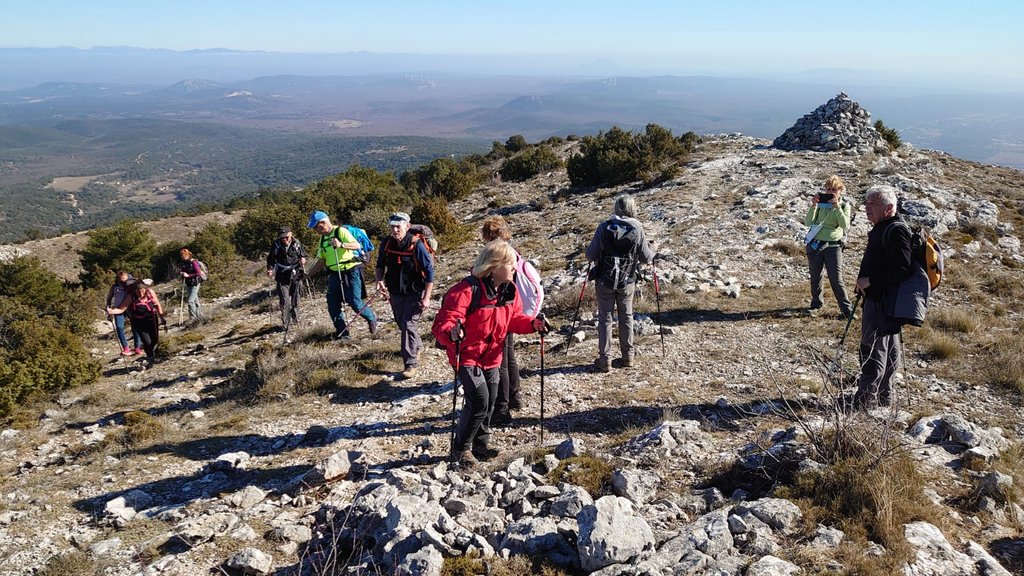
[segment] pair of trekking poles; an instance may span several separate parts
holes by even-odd
[[[450,464],[455,462],[455,445],[457,401],[459,382],[459,374],[461,367],[461,344],[464,337],[462,320],[457,320],[455,326],[458,337],[454,340],[456,349],[454,371],[450,436]],[[543,314],[540,314],[536,317],[542,321],[544,327],[539,331],[540,339],[540,397],[539,440],[542,447],[544,442],[545,394],[545,337],[549,326]]]
[[[666,357],[666,352],[663,326],[661,320],[660,291],[660,285],[657,273],[656,264],[651,260],[654,289],[656,298],[656,322],[659,329],[662,357]],[[594,263],[589,261],[587,271],[579,296],[573,322],[566,341],[565,350],[566,357],[569,351],[579,318],[581,306]]]

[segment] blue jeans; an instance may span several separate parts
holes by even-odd
[[[189,316],[190,319],[199,318],[201,315],[200,311],[199,294],[200,284],[196,284],[191,286],[186,285],[185,287],[188,292],[187,295],[187,301]]]
[[[128,344],[125,331],[125,314],[117,314],[112,316],[115,326],[115,332],[122,348],[127,348]],[[133,348],[137,349],[142,347],[140,335],[133,330]]]
[[[328,271],[328,281],[326,297],[328,312],[335,329],[335,334],[343,334],[348,331],[343,308],[343,303],[348,303],[350,307],[368,322],[375,322],[376,318],[372,309],[368,306],[364,306],[364,286],[362,278],[362,265],[340,273],[336,271]]]

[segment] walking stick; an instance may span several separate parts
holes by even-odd
[[[853,304],[851,309],[851,313],[847,320],[842,336],[837,346],[837,350],[842,348],[843,344],[848,333],[851,325],[854,318],[855,312],[860,302],[861,298],[861,294],[858,293],[855,297],[855,300]]]
[[[567,357],[575,329],[575,328],[579,318],[580,310],[585,291],[590,274],[593,262],[589,262],[583,285],[581,289],[572,325],[566,342],[565,353]]]
[[[112,328],[112,335],[117,346],[119,354],[122,358],[125,369],[125,374],[127,378],[130,372],[129,364],[125,355],[121,354],[122,348],[118,339],[116,325],[112,315],[108,313],[107,316],[108,320],[111,324]],[[106,309],[103,309],[105,313],[106,313]]]
[[[663,358],[666,356],[666,352],[663,328],[660,315],[660,288],[656,265],[652,259],[652,268],[654,288],[656,299],[656,320],[659,328],[659,332],[661,343],[662,354]]]
[[[179,319],[178,323],[178,327],[181,327],[183,323],[183,318],[184,296],[185,281],[186,280],[182,279],[180,290],[181,292],[180,296],[180,300],[178,314]]]
[[[344,310],[345,301],[344,292],[344,284],[340,266],[340,262],[337,248],[332,246],[334,252],[337,269],[336,269],[339,285],[339,289],[341,292],[341,296],[342,304],[339,308],[342,322],[345,326],[345,331],[348,331],[347,321],[346,320]],[[335,319],[332,318],[332,324]]]
[[[361,316],[362,313],[377,296],[378,292],[375,291],[367,300],[363,305],[357,312],[357,316]]]
[[[547,323],[543,313],[540,313],[537,318],[541,320],[543,325],[540,331],[540,404],[539,434],[540,444],[543,449],[544,444],[544,402],[545,348],[545,335],[547,331]]]
[[[459,375],[461,355],[461,342],[463,338],[461,319],[456,321],[456,331],[459,336],[455,339],[456,353],[456,360],[454,368],[453,396],[451,418],[450,443],[450,463],[455,464],[455,445],[456,423],[455,414],[457,407],[457,396],[459,381]]]

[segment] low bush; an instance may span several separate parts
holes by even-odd
[[[693,145],[695,135],[688,133],[685,139],[673,137],[671,131],[656,124],[648,124],[642,133],[634,134],[616,127],[595,137],[584,136],[580,145],[580,153],[572,155],[567,162],[568,175],[572,186],[596,186],[620,184],[642,179],[648,185],[674,176],[678,170],[678,165],[686,159]]]
[[[137,222],[123,221],[111,227],[96,229],[89,232],[87,245],[79,251],[83,271],[80,276],[83,285],[90,287],[104,286],[116,271],[125,270],[137,276],[147,277],[152,275],[151,264],[156,251],[156,243],[151,237],[148,231]]]
[[[502,179],[510,181],[524,181],[538,174],[561,167],[563,162],[549,146],[542,145],[529,148],[522,152],[506,160],[499,171]]]
[[[576,457],[571,457],[561,461],[555,470],[551,471],[548,476],[552,484],[560,482],[565,482],[582,487],[595,499],[603,495],[610,494],[612,466],[609,462],[589,454]]]

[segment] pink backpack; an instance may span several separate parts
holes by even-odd
[[[515,266],[515,285],[520,297],[524,314],[535,319],[541,311],[544,297],[544,292],[538,271],[530,262],[517,253],[517,258]]]

